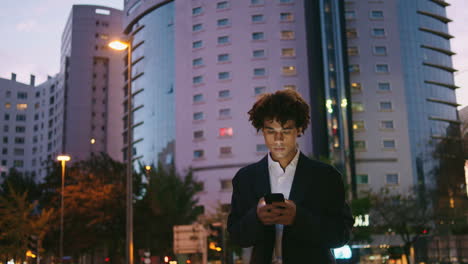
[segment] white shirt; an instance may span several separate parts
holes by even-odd
[[[271,193],[282,193],[285,199],[289,199],[289,196],[297,165],[300,151],[298,149],[295,156],[287,166],[284,171],[279,162],[272,160],[270,153],[268,156],[268,163],[269,177],[271,189]],[[282,263],[282,243],[283,225],[279,224],[275,224],[276,230],[275,248],[273,254],[273,258],[272,263]]]

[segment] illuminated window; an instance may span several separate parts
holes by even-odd
[[[226,118],[231,116],[231,112],[230,108],[223,108],[225,109],[220,109],[219,112],[219,117],[222,118]]]
[[[199,84],[203,82],[203,76],[197,76],[193,77],[193,84]]]
[[[256,32],[252,33],[252,40],[264,40],[264,33],[262,32]]]
[[[232,180],[231,180],[223,179],[225,180],[221,180],[221,190],[232,190]]]
[[[360,174],[356,175],[356,183],[359,184],[368,184],[369,182],[369,178],[367,174]]]
[[[392,109],[392,102],[388,101],[384,101],[379,103],[379,107],[381,111],[391,111]]]
[[[268,152],[268,146],[267,148],[266,144],[257,144],[256,147],[256,152]]]
[[[220,155],[231,155],[232,153],[232,147],[226,146],[224,147],[220,147]]]
[[[283,22],[290,22],[294,20],[294,17],[292,13],[288,12],[282,12],[284,13],[280,13],[280,21]]]
[[[359,51],[357,47],[353,46],[354,47],[348,47],[347,50],[348,56],[354,56],[359,55]]]
[[[197,94],[193,96],[193,102],[195,103],[204,101],[204,99],[203,94]]]
[[[346,31],[346,35],[347,39],[350,39],[357,38],[358,34],[357,36],[357,32],[355,28],[347,28]]]
[[[378,55],[382,56],[387,55],[387,50],[386,46],[374,46],[373,51],[374,55]]]
[[[350,64],[348,67],[349,72],[352,73],[358,73],[360,72],[360,68],[359,64]]]
[[[372,36],[377,37],[383,37],[385,36],[385,32],[384,28],[373,28],[372,31]]]
[[[394,121],[392,120],[384,120],[380,122],[380,127],[383,129],[394,129]]]
[[[198,15],[202,13],[203,12],[203,8],[201,7],[196,7],[192,9],[192,15]]]
[[[264,21],[264,16],[261,14],[256,14],[251,16],[251,21],[255,23],[262,22]]]
[[[397,185],[399,184],[399,177],[397,173],[389,173],[385,175],[386,180],[386,184]]]
[[[233,131],[232,127],[227,127],[225,128],[220,128],[219,131],[219,136],[222,137],[231,137],[233,135]]]
[[[290,76],[295,75],[297,74],[296,69],[296,67],[294,66],[283,66],[282,69],[282,74],[286,76]]]
[[[378,90],[381,91],[390,91],[391,89],[390,83],[386,82],[382,82],[378,83]]]
[[[198,24],[196,24],[192,26],[192,31],[195,32],[201,31],[203,29],[203,25],[200,23]]]
[[[110,37],[106,34],[100,34],[99,37],[104,40],[110,39],[108,38]]]
[[[266,71],[265,68],[255,68],[253,71],[254,76],[264,76],[266,75]]]
[[[366,149],[366,142],[361,140],[358,140],[354,141],[354,146],[355,150],[361,151]]]
[[[192,43],[192,48],[196,49],[197,48],[201,48],[203,45],[203,41],[201,40],[199,40]]]
[[[363,103],[359,102],[352,102],[352,106],[351,107],[353,112],[362,112],[364,111],[364,107]]]
[[[295,39],[295,35],[294,31],[288,30],[285,30],[281,31],[281,40],[291,40]]]
[[[230,39],[229,36],[221,36],[217,38],[217,43],[220,44],[226,44],[230,43]]]
[[[218,62],[226,62],[230,61],[230,55],[226,53],[224,54],[219,54],[217,57]]]
[[[221,1],[223,2],[218,2],[216,8],[219,9],[226,9],[230,6],[229,5],[228,1]]]
[[[193,153],[194,160],[195,159],[199,159],[204,157],[204,151],[202,150],[195,150]]]
[[[230,79],[230,72],[219,72],[218,75],[218,79],[221,80],[225,80]]]
[[[370,13],[370,18],[373,19],[380,19],[384,18],[384,14],[382,10],[372,10]]]
[[[353,120],[353,130],[360,131],[360,130],[364,130],[365,128],[365,122],[362,120]]]
[[[204,115],[203,112],[197,112],[193,114],[193,120],[202,120],[204,119]]]
[[[193,66],[199,66],[203,65],[203,58],[197,58],[192,61]]]
[[[375,67],[375,71],[378,73],[387,73],[389,72],[389,68],[387,64],[377,64]]]
[[[220,98],[230,98],[230,90],[221,90],[223,91],[219,91],[218,96]]]
[[[255,95],[259,95],[265,93],[266,91],[266,87],[264,86],[260,86],[262,87],[255,87],[254,90]]]
[[[218,27],[222,27],[229,26],[230,23],[229,20],[230,19],[224,18],[222,19],[217,20],[217,25]]]
[[[353,82],[352,84],[351,82],[351,90],[353,93],[357,93],[362,92],[362,87],[361,83],[357,82]]]
[[[204,138],[204,134],[203,130],[197,130],[199,131],[194,131],[193,134],[193,138],[196,139],[200,139]]]
[[[297,54],[295,54],[295,49],[293,48],[284,48],[282,49],[281,50],[281,55],[284,57],[293,57]]]
[[[283,88],[286,89],[296,90],[296,85],[288,84],[290,85],[283,85]]]
[[[396,140],[390,139],[385,139],[387,140],[383,140],[382,143],[384,149],[395,149],[396,146],[395,141]]]
[[[11,107],[11,103],[5,103],[5,107],[6,109],[10,109]]]
[[[261,49],[262,50],[253,50],[252,55],[255,58],[264,58],[265,56],[265,50]]]
[[[356,19],[356,12],[352,10],[348,10],[346,11],[345,12],[345,19],[350,20]]]

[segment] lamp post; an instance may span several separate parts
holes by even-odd
[[[126,182],[126,252],[127,264],[134,264],[133,250],[134,252],[133,241],[133,181],[133,166],[132,159],[133,153],[132,130],[132,81],[132,48],[133,36],[131,36],[127,39],[123,40],[116,40],[109,43],[108,46],[115,50],[121,51],[127,49],[127,159]]]
[[[64,226],[64,184],[65,176],[66,162],[71,160],[69,159],[71,159],[69,155],[59,155],[56,160],[61,162],[61,204],[60,225],[60,240],[59,249],[60,259],[60,263],[63,263],[63,246]]]

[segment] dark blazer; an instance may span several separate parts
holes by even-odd
[[[284,227],[282,243],[283,264],[302,263],[312,263],[323,264],[336,263],[330,249],[344,246],[349,239],[352,226],[354,221],[349,207],[346,203],[343,183],[341,174],[333,167],[324,163],[312,160],[300,153],[298,162],[289,197],[296,205],[296,218],[292,225]],[[232,180],[233,190],[230,214],[228,220],[228,231],[232,242],[243,247],[253,247],[250,264],[271,264],[272,257],[275,240],[275,226],[264,226],[257,217],[256,209],[259,199],[271,191],[269,179],[268,159],[266,155],[262,160],[240,169]]]

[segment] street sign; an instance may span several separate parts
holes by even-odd
[[[174,226],[173,230],[174,234],[174,254],[180,254],[203,253],[206,249],[206,232],[203,226],[199,224],[194,224],[192,225],[186,225]]]

